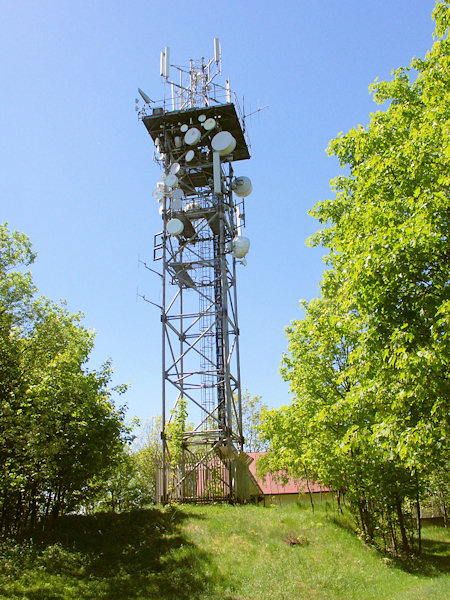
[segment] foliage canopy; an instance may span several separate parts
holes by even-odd
[[[450,4],[438,1],[433,14],[436,24],[436,41],[424,59],[414,59],[410,67],[395,70],[392,81],[375,82],[371,87],[376,102],[385,108],[372,113],[368,127],[359,126],[331,142],[327,151],[338,158],[346,173],[333,179],[334,199],[318,203],[311,212],[324,227],[311,238],[310,244],[328,247],[320,298],[304,304],[305,318],[288,327],[289,353],[283,358],[282,375],[290,384],[294,399],[292,405],[267,414],[263,427],[264,435],[271,440],[273,452],[266,460],[266,468],[274,470],[282,468],[303,476],[305,469],[331,487],[347,492],[363,529],[372,539],[377,526],[389,530],[392,543],[396,543],[394,531],[397,526],[405,549],[408,545],[403,514],[406,501],[418,503],[419,493],[432,481],[442,481],[449,455],[449,400],[450,248],[449,244],[450,198],[450,64],[448,30],[450,23]]]
[[[125,391],[126,385],[110,390],[111,366],[107,362],[98,371],[88,371],[86,364],[93,346],[93,334],[81,325],[81,314],[71,315],[63,305],[58,305],[45,298],[37,298],[30,272],[25,270],[35,259],[29,240],[22,234],[9,231],[6,225],[0,225],[0,464],[0,528],[7,532],[19,531],[42,516],[51,514],[56,515],[73,509],[90,494],[89,486],[92,479],[107,474],[121,456],[128,434],[124,421],[124,411],[113,406],[112,393]]]

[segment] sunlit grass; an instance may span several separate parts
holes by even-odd
[[[311,599],[437,600],[450,597],[450,535],[442,528],[424,528],[424,558],[395,561],[364,545],[351,531],[345,519],[336,522],[321,509],[314,516],[308,508],[295,506],[271,507],[214,505],[157,508],[120,515],[99,514],[93,517],[69,517],[58,521],[55,526],[28,543],[4,543],[0,549],[0,598],[42,600],[91,598],[102,599],[252,600]]]
[[[197,522],[189,522],[186,527],[189,538],[197,545],[209,545],[222,576],[227,583],[227,592],[245,600],[277,598],[372,599],[391,598],[414,597],[413,593],[418,593],[417,598],[445,598],[450,591],[449,567],[446,575],[439,570],[439,566],[428,565],[434,575],[409,574],[390,560],[383,557],[373,549],[367,547],[348,529],[345,521],[335,524],[321,512],[313,518],[311,511],[293,506],[264,509],[258,507],[214,506],[207,509],[208,519],[200,522],[204,525],[200,528]],[[291,545],[285,541],[296,537],[300,540],[299,544]],[[202,507],[193,507],[194,514],[202,514]],[[447,545],[447,560],[450,555],[450,551]],[[427,595],[423,595],[423,589],[428,589]]]

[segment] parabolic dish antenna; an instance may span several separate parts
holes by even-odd
[[[203,124],[203,126],[206,131],[210,131],[214,129],[216,127],[216,123],[215,119],[211,118],[208,118]]]
[[[206,115],[202,114],[201,113],[198,117],[198,121],[202,123],[206,120]]]
[[[225,156],[231,153],[235,149],[236,145],[236,141],[234,137],[229,132],[225,131],[221,131],[214,136],[212,140],[212,147],[214,151],[218,152],[221,156]]]
[[[187,124],[183,124],[180,129],[181,132],[183,133],[187,132],[189,128]]]
[[[247,197],[252,191],[252,185],[251,180],[247,177],[243,176],[239,176],[234,179],[231,186],[233,190],[238,197]]]
[[[175,175],[179,172],[180,168],[180,164],[176,162],[172,164],[170,168],[170,173],[174,175]]]
[[[247,237],[241,236],[236,236],[232,241],[232,255],[236,258],[244,258],[248,252],[250,245],[250,241]]]
[[[172,197],[171,203],[170,205],[172,210],[173,210],[177,211],[182,209],[182,200],[177,198]]]
[[[195,155],[195,154],[193,150],[189,150],[186,154],[185,160],[187,161],[185,162],[191,162],[193,159]]]
[[[175,174],[169,173],[166,178],[165,181],[166,186],[171,187],[176,187],[178,184],[178,178]]]
[[[176,218],[175,219],[171,219],[167,224],[167,232],[171,235],[177,235],[181,234],[184,228],[183,222]]]
[[[201,132],[196,128],[192,128],[187,131],[185,135],[184,140],[187,145],[194,146],[198,144],[201,138]]]

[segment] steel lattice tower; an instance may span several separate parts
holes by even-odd
[[[251,192],[250,179],[234,176],[233,163],[250,157],[244,120],[228,82],[223,86],[213,80],[222,73],[219,41],[214,39],[214,58],[208,62],[191,60],[188,68],[170,65],[168,47],[161,55],[161,75],[170,93],[169,98],[156,103],[139,89],[145,104],[137,107],[140,117],[156,146],[155,159],[164,171],[153,193],[159,204],[164,229],[155,235],[153,259],[159,263],[162,282],[162,463],[158,481],[157,500],[164,502],[173,499],[188,501],[232,501],[248,499],[255,492],[247,467],[249,461],[243,450],[236,272],[237,264],[244,261],[250,242],[240,234],[245,222],[244,197]],[[185,405],[191,425],[178,432],[178,452],[175,458],[173,432],[170,423]],[[178,81],[170,81],[170,69],[177,71]]]

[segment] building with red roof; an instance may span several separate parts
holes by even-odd
[[[267,474],[263,479],[257,472],[257,465],[258,459],[266,452],[245,452],[252,460],[248,467],[251,474],[261,490],[265,505],[274,504],[282,504],[295,502],[312,493],[314,499],[323,500],[331,495],[330,489],[315,482],[305,480],[300,478],[296,479],[290,477],[285,484],[277,474]]]

